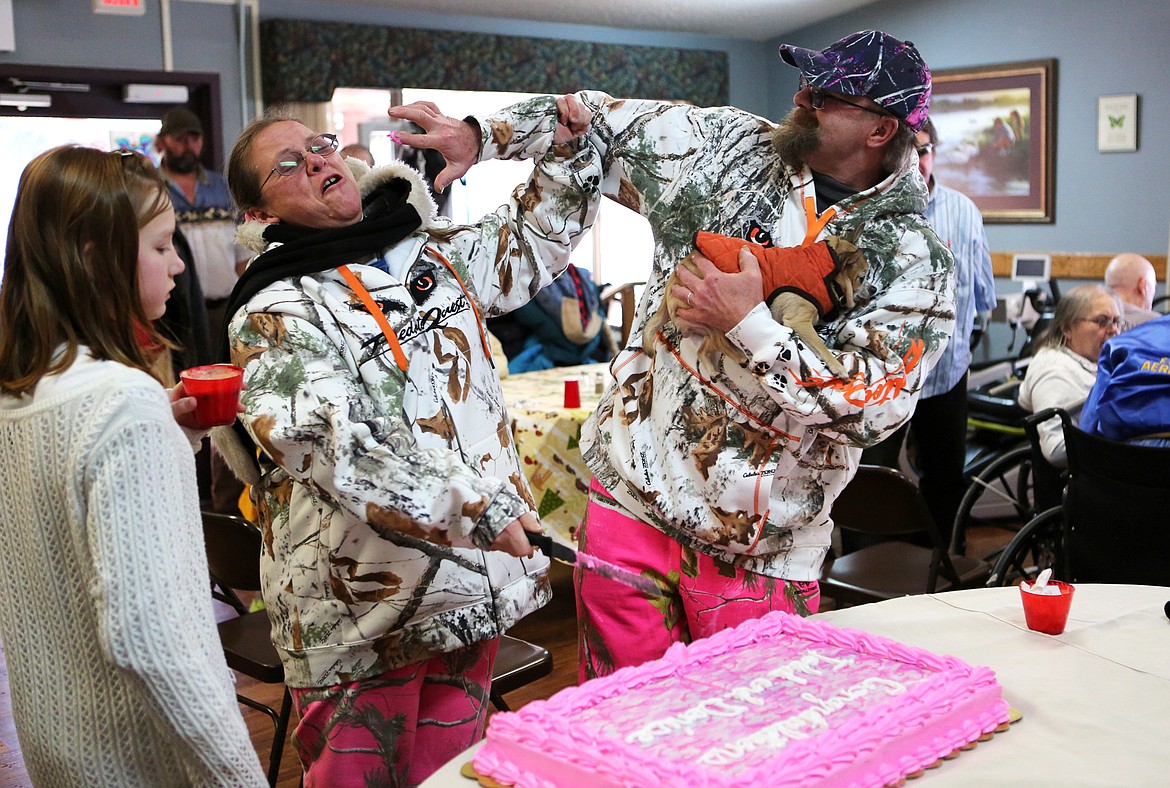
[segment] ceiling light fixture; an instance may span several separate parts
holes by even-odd
[[[11,106],[23,111],[30,107],[46,108],[51,106],[52,101],[51,96],[46,94],[24,93],[0,93],[0,106]]]
[[[8,80],[14,90],[22,93],[31,90],[69,92],[90,92],[91,86],[85,83],[50,81],[39,81],[23,80],[16,77],[9,77]]]
[[[189,88],[183,85],[144,84],[130,83],[123,86],[123,102],[131,103],[186,104],[189,98]]]

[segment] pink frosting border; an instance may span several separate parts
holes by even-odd
[[[854,784],[880,786],[892,784],[991,731],[1008,720],[1008,706],[991,669],[970,666],[960,660],[878,636],[784,613],[773,613],[689,645],[675,644],[662,659],[563,690],[544,701],[533,701],[518,712],[493,715],[487,733],[487,741],[475,757],[476,770],[519,788],[547,788],[551,786],[642,786],[659,782],[716,788],[739,784],[782,786],[831,785],[846,781]],[[785,634],[815,644],[825,644],[914,665],[936,674],[898,697],[858,715],[822,735],[790,744],[772,761],[752,771],[737,774],[733,783],[726,773],[662,761],[626,746],[620,739],[594,736],[571,726],[574,712],[734,649]],[[518,763],[528,750],[536,768],[555,766],[555,783]]]

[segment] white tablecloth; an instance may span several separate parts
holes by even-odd
[[[1080,585],[1076,590],[1066,631],[1057,637],[1027,630],[1017,588],[981,589],[905,598],[824,613],[817,617],[840,626],[864,630],[994,669],[1010,704],[1022,712],[1023,719],[1001,734],[907,784],[924,788],[1003,786],[1170,786],[1170,624],[1162,609],[1170,597],[1170,587]],[[474,788],[475,784],[459,776],[459,767],[472,757],[469,750],[422,784],[424,788]]]
[[[837,625],[864,630],[993,668],[1010,704],[1022,712],[1024,718],[1004,733],[927,773],[921,788],[953,786],[1170,786],[1170,624],[1162,609],[1170,597],[1170,587],[1087,585],[1077,586],[1065,632],[1057,637],[1033,632],[1026,628],[1018,588],[981,589],[899,599],[824,613],[820,617]]]

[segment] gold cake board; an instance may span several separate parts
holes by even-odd
[[[972,749],[980,743],[991,740],[995,735],[1008,730],[1011,725],[1022,719],[1022,713],[1013,707],[1009,709],[1009,720],[990,732],[982,735],[975,740],[957,749],[926,767],[908,775],[902,780],[886,788],[895,788],[904,784],[906,780],[915,779],[922,776],[926,771],[937,768],[947,761],[958,757],[961,753]],[[479,774],[475,769],[472,761],[467,761],[460,769],[461,776],[470,780],[476,780],[482,788],[511,788],[511,786],[500,783],[488,776]]]

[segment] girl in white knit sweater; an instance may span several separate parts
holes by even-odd
[[[35,784],[47,786],[261,786],[266,782],[234,697],[233,681],[222,654],[211,605],[190,439],[175,421],[191,427],[193,403],[178,386],[170,396],[149,372],[163,343],[149,322],[160,317],[182,264],[170,244],[175,220],[165,186],[144,156],[63,146],[36,157],[23,172],[14,206],[0,292],[0,542],[0,635],[6,652],[14,718],[28,772]]]

